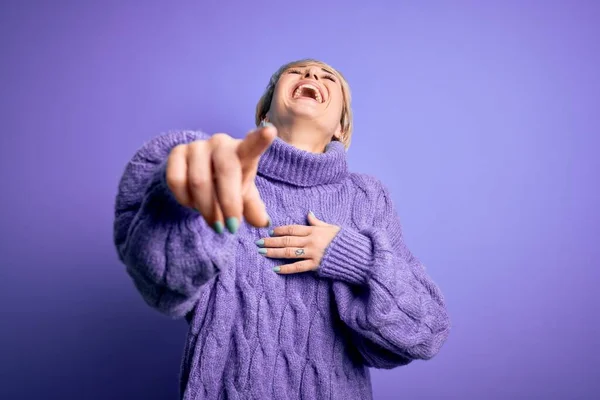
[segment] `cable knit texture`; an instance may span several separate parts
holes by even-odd
[[[416,359],[429,359],[437,353],[448,336],[450,324],[441,292],[428,276],[423,266],[406,247],[398,218],[387,189],[375,178],[349,172],[343,145],[333,141],[323,154],[312,154],[295,148],[278,138],[261,158],[256,183],[275,226],[307,223],[307,213],[311,210],[323,221],[340,226],[341,230],[328,247],[317,272],[278,276],[271,268],[287,261],[261,257],[254,242],[268,236],[268,229],[255,228],[243,223],[236,234],[216,234],[195,211],[180,206],[168,190],[165,180],[165,162],[170,150],[178,144],[209,137],[200,132],[176,131],[157,137],[142,146],[127,165],[117,192],[114,237],[119,256],[144,300],[151,306],[168,316],[186,318],[190,326],[182,362],[180,387],[182,399],[322,399],[372,399],[369,367],[387,369],[406,364]]]

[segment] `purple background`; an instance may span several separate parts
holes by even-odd
[[[143,141],[169,129],[188,128],[243,136],[253,125],[254,106],[271,73],[284,62],[306,56],[320,58],[343,70],[354,90],[355,140],[349,153],[352,169],[377,175],[390,187],[403,220],[407,240],[446,294],[454,331],[437,358],[390,371],[373,371],[375,399],[590,399],[597,396],[600,335],[599,264],[600,35],[600,6],[594,1],[411,2],[319,4],[315,1],[259,3],[200,1],[79,2],[3,1],[0,10],[0,100],[2,197],[0,255],[0,399],[66,398],[72,399],[175,398],[186,323],[165,318],[145,305],[117,260],[111,237],[114,194],[124,165]]]

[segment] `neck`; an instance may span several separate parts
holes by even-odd
[[[323,153],[328,143],[330,143],[334,135],[322,132],[310,121],[296,121],[290,124],[275,124],[280,138],[287,143],[301,150],[313,153]]]

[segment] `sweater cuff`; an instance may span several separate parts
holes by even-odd
[[[373,263],[373,245],[371,239],[365,235],[347,228],[342,228],[327,248],[324,254],[317,272],[318,276],[344,281],[351,284],[360,285],[366,284],[370,275],[370,268]]]

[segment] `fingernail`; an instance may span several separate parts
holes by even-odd
[[[229,217],[226,221],[226,225],[229,232],[233,234],[236,233],[239,227],[239,222],[237,218],[233,217]]]
[[[314,217],[316,217],[314,213],[312,212],[314,211],[309,211],[309,214]]]
[[[258,240],[254,243],[258,246],[264,246],[265,242],[264,239],[260,239]]]
[[[279,273],[281,269],[278,265],[277,267],[274,267],[273,270],[275,273]]]
[[[269,230],[268,234],[270,235],[268,236],[274,236],[275,235],[274,230],[270,229],[272,230]]]
[[[267,213],[267,223],[266,227],[271,227],[272,223],[272,221],[269,215]]]
[[[217,221],[213,224],[213,228],[218,234],[222,234],[224,231],[224,227],[222,222],[221,221]]]
[[[265,255],[267,253],[267,249],[265,248],[259,248],[258,251],[259,254]]]

